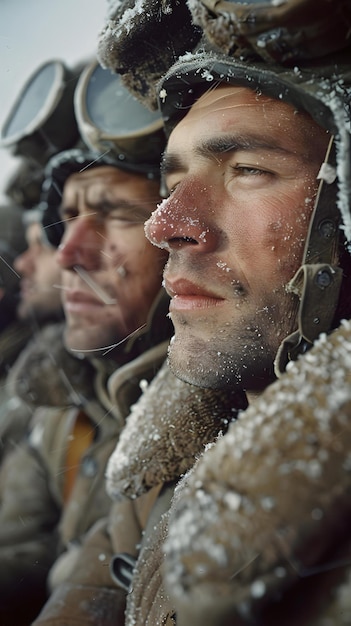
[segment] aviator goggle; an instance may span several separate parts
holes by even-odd
[[[63,63],[57,60],[51,60],[40,66],[28,79],[17,98],[1,129],[0,147],[9,148],[15,156],[25,157],[41,165],[45,164],[51,156],[74,145],[79,138],[77,126],[74,114],[73,96],[78,76],[73,74]]]
[[[222,44],[227,39],[228,54],[235,54],[235,48],[247,51],[251,49],[263,59],[284,63],[322,57],[343,48],[350,32],[351,24],[351,4],[349,0],[342,0],[336,3],[325,0],[201,0],[201,4],[208,10],[207,25],[203,24],[203,15],[199,14],[198,19],[210,40],[215,29],[221,27],[215,25],[218,18],[224,19],[228,24],[221,31]]]
[[[142,173],[152,178],[160,176],[159,172],[161,155],[165,147],[165,138],[162,119],[159,112],[152,112],[139,102],[123,85],[119,76],[103,68],[96,61],[84,70],[78,82],[74,97],[75,112],[79,130],[82,139],[90,149],[103,155],[107,154],[116,161],[116,165],[122,169]]]
[[[50,160],[46,169],[46,178],[42,187],[41,206],[43,213],[43,223],[46,235],[50,243],[55,246],[59,246],[64,230],[63,224],[58,213],[65,183],[69,176],[91,167],[97,167],[108,165],[156,179],[160,178],[160,161],[166,140],[163,128],[163,122],[159,113],[151,112],[136,100],[121,83],[119,76],[103,69],[96,61],[83,71],[78,82],[74,98],[74,104],[80,135],[89,150],[74,149],[60,153]]]

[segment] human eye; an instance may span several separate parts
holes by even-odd
[[[148,219],[150,213],[138,207],[129,206],[124,207],[119,207],[109,211],[108,217],[109,221],[113,223],[117,226],[130,226],[142,224]]]
[[[61,216],[62,221],[68,221],[72,220],[78,216],[78,212],[75,208],[67,206],[61,206],[59,212],[60,218]]]
[[[232,172],[237,176],[249,177],[262,176],[273,176],[273,172],[269,170],[257,165],[239,163],[232,166],[231,167]]]
[[[172,195],[176,190],[179,184],[180,184],[180,180],[170,178],[165,181],[166,197],[168,197]]]
[[[248,162],[237,161],[233,164],[230,164],[227,182],[246,189],[255,189],[272,184],[276,182],[277,174],[274,170],[268,169],[266,166],[256,161]]]
[[[177,185],[172,185],[172,187],[168,188],[167,197],[169,197],[173,195],[176,190],[178,185],[176,184]]]

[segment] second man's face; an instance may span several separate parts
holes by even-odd
[[[171,297],[170,311],[176,334],[170,346],[170,363],[175,373],[186,380],[200,385],[218,387],[236,383],[253,392],[263,389],[272,377],[273,360],[281,340],[294,329],[296,308],[294,297],[286,292],[286,285],[300,265],[305,238],[317,188],[317,176],[328,141],[327,134],[306,116],[295,111],[290,106],[243,88],[220,87],[203,95],[171,134],[164,163],[165,176],[170,195],[160,206],[147,223],[146,233],[154,244],[169,251],[169,260],[165,270],[165,286]]]
[[[65,222],[65,233],[58,252],[58,261],[62,269],[62,293],[66,322],[65,341],[69,349],[83,352],[104,350],[104,348],[123,340],[145,323],[151,306],[161,286],[165,254],[153,247],[146,239],[144,233],[144,223],[159,201],[158,190],[159,184],[144,177],[128,173],[111,166],[100,166],[71,176],[65,184],[61,208],[62,218]]]
[[[26,234],[28,246],[26,250],[15,259],[14,268],[21,274],[20,287],[20,300],[18,308],[18,315],[20,319],[36,319],[39,323],[62,317],[62,308],[59,288],[60,284],[60,269],[57,264],[55,256],[55,250],[45,241],[41,224],[37,221],[27,225]]]

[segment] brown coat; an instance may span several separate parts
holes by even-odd
[[[19,321],[16,321],[5,329],[0,335],[0,465],[7,453],[11,451],[22,438],[27,430],[33,411],[30,405],[14,396],[13,392],[8,383],[10,370],[32,336],[32,330],[29,325]]]
[[[137,558],[144,529],[148,536],[164,510],[168,510],[175,483],[179,478],[194,462],[196,456],[202,452],[206,444],[216,438],[219,432],[227,429],[229,420],[236,417],[235,405],[246,403],[246,399],[232,394],[201,389],[185,383],[174,377],[165,364],[138,402],[133,406],[117,446],[109,462],[107,471],[109,492],[116,500],[106,521],[101,521],[89,535],[79,553],[71,574],[65,584],[57,587],[35,623],[35,626],[89,625],[100,626],[121,626],[125,623],[124,608],[126,593],[115,581],[115,565],[119,554],[124,552]],[[152,624],[147,621],[147,614],[153,601],[152,590],[144,598],[147,608],[138,618],[137,624]],[[132,592],[127,598],[134,597]],[[129,617],[128,612],[126,618],[128,624]],[[145,570],[146,579],[149,573]]]
[[[62,398],[61,407],[38,407],[35,413],[29,439],[8,456],[2,469],[0,488],[0,588],[1,592],[0,623],[4,626],[10,626],[30,623],[44,602],[47,594],[46,581],[50,568],[61,553],[60,568],[55,573],[56,579],[64,579],[71,566],[71,551],[95,523],[110,511],[111,501],[104,489],[106,463],[115,446],[129,409],[141,393],[140,379],[150,380],[165,359],[168,341],[164,341],[147,351],[142,355],[119,369],[109,379],[103,368],[99,371],[91,367],[86,386],[69,384],[76,379],[71,370],[67,376],[59,361],[53,359],[56,376],[62,376],[68,382],[69,398]],[[84,452],[73,480],[71,493],[66,495],[67,455],[70,449],[78,416],[83,414],[87,425],[88,440],[92,434],[92,440]],[[33,387],[42,389],[44,395],[50,388],[50,376],[47,369],[44,382],[39,380]],[[78,378],[85,362],[75,359]],[[109,384],[114,391],[112,401],[108,390]],[[32,380],[27,383],[32,388]]]
[[[328,337],[322,335],[314,347],[296,363],[251,406],[212,449],[205,453],[179,489],[170,518],[169,536],[155,560],[161,563],[165,559],[165,581],[177,613],[177,626],[345,626],[351,623],[351,587],[350,583],[351,469],[351,322],[347,321]],[[154,618],[154,624],[162,624],[162,613]]]

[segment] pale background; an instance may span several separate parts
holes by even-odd
[[[107,8],[107,0],[0,0],[0,125],[1,127],[12,104],[29,76],[43,62],[56,58],[66,62],[68,66],[93,57],[96,53],[98,33],[104,24]],[[4,149],[0,149],[0,201],[4,200],[3,189],[8,175],[15,169],[18,162]]]

